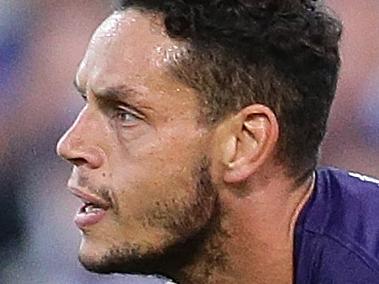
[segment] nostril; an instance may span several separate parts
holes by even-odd
[[[72,158],[67,160],[73,164],[73,165],[77,166],[81,166],[88,163],[86,159],[82,158]]]

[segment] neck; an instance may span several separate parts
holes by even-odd
[[[193,257],[191,263],[170,275],[178,282],[186,284],[201,283],[293,283],[293,259],[294,231],[297,218],[304,205],[309,198],[313,188],[313,177],[308,179],[295,189],[290,181],[280,180],[269,184],[262,190],[251,192],[246,196],[239,197],[227,190],[219,200],[218,205],[219,211],[215,215],[207,233],[199,245],[201,246]]]

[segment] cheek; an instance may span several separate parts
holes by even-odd
[[[139,166],[138,167],[128,166],[124,168],[125,172],[116,179],[114,177],[114,186],[119,203],[120,211],[124,210],[130,212],[132,212],[140,217],[146,216],[146,211],[154,211],[155,208],[169,208],[178,203],[193,199],[196,194],[195,183],[192,174],[191,165],[167,164],[155,165],[152,161],[143,167]]]
[[[113,187],[118,200],[119,213],[115,220],[130,236],[131,232],[136,234],[135,238],[139,239],[143,238],[159,240],[163,238],[170,238],[173,236],[184,235],[198,226],[197,220],[190,219],[194,208],[199,210],[201,206],[196,206],[198,195],[194,173],[194,169],[197,165],[190,160],[184,161],[174,161],[168,164],[163,158],[156,155],[156,160],[151,160],[147,163],[138,163],[138,166],[130,163],[124,167],[123,173],[119,172],[117,176],[121,177]]]
[[[110,161],[110,168],[113,178],[113,187],[123,189],[123,193],[128,194],[132,194],[143,200],[147,197],[154,199],[158,199],[162,198],[162,190],[169,192],[176,189],[180,195],[180,188],[192,188],[193,180],[193,172],[198,161],[202,155],[201,148],[198,141],[187,141],[191,139],[181,139],[166,135],[164,138],[151,137],[135,143],[122,144],[119,151],[114,151]]]
[[[129,173],[125,175],[124,182],[118,183],[114,190],[117,197],[119,210],[117,215],[112,218],[117,225],[117,234],[120,234],[121,239],[127,236],[128,241],[132,243],[139,243],[143,242],[160,246],[171,243],[180,238],[189,234],[205,223],[200,220],[191,217],[193,213],[194,209],[201,210],[201,206],[195,206],[197,198],[196,184],[187,166],[184,171],[168,171],[163,169],[154,171],[150,171],[151,167],[147,167],[134,172],[129,168]]]
[[[164,137],[150,137],[146,136],[132,143],[122,144],[118,152],[114,151],[110,164],[112,175],[112,187],[119,203],[120,213],[129,222],[144,220],[144,223],[149,223],[153,219],[162,219],[163,214],[168,216],[178,212],[194,203],[197,195],[196,190],[196,181],[194,177],[194,173],[197,169],[200,160],[203,155],[203,150],[201,146],[200,139],[201,135],[195,133],[192,136],[187,134],[185,138],[179,135],[175,136],[171,131],[166,131]]]

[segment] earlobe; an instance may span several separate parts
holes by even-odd
[[[236,117],[238,127],[235,144],[235,153],[234,158],[230,159],[224,174],[224,181],[227,183],[237,183],[242,182],[245,180],[255,172],[271,157],[276,145],[278,138],[278,125],[276,117],[268,107],[261,105],[251,105],[242,110]]]

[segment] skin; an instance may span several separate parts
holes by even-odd
[[[68,187],[75,188],[106,200],[110,205],[104,218],[98,223],[83,229],[79,257],[86,269],[98,272],[161,273],[181,283],[292,283],[293,230],[299,212],[312,190],[312,177],[296,188],[294,181],[284,174],[285,170],[275,159],[275,149],[279,134],[278,122],[272,111],[263,105],[251,105],[228,117],[212,128],[201,122],[201,109],[198,99],[199,94],[174,78],[169,72],[167,55],[185,46],[182,42],[171,39],[165,34],[160,16],[129,9],[112,15],[96,31],[79,68],[75,81],[79,91],[86,100],[86,104],[73,125],[61,139],[57,147],[58,154],[74,165]]]

